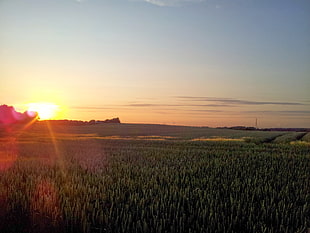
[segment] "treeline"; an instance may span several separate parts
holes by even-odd
[[[111,118],[113,119],[99,120],[82,121],[80,120],[49,120],[39,121],[39,123],[44,122],[48,122],[55,125],[66,125],[75,126],[92,125],[98,124],[115,123],[119,124],[121,123],[119,118]]]

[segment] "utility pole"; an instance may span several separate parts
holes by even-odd
[[[255,128],[258,128],[258,119],[256,117],[255,122]]]

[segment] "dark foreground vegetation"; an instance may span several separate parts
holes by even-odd
[[[16,139],[11,137],[3,138],[0,143],[0,232],[127,232],[239,232],[306,232],[310,227],[310,148],[308,143],[287,144],[277,143],[250,143],[239,141],[207,141],[177,140],[121,140],[86,138],[82,139],[77,136],[67,139],[54,134],[49,138],[45,138],[34,130],[35,134],[30,134]]]

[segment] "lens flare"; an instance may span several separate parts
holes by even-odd
[[[37,112],[41,120],[46,120],[53,119],[55,116],[56,118],[57,113],[59,110],[59,106],[53,103],[30,103],[26,106],[28,106],[28,112]]]

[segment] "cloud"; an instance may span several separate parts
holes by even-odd
[[[76,2],[81,3],[85,2],[87,0],[75,0]]]
[[[38,118],[38,114],[36,112],[28,111],[23,112],[25,113],[17,112],[13,106],[4,105],[0,105],[0,126],[3,127],[3,125],[5,129],[9,131],[10,130],[10,126],[16,124],[23,124],[32,123]]]
[[[123,106],[134,107],[173,107],[178,106],[180,105],[168,104],[156,104],[140,103],[137,103],[133,104],[128,104]]]
[[[211,102],[215,102],[223,104],[238,105],[277,105],[294,106],[298,106],[305,105],[305,104],[297,102],[285,102],[265,101],[258,101],[244,100],[229,98],[206,97],[187,96],[177,96],[176,98],[188,101],[198,101]]]
[[[205,1],[206,0],[142,0],[142,1],[155,5],[163,7],[167,7],[180,6],[184,5],[184,4],[197,3]]]
[[[133,103],[121,104],[112,105],[98,106],[71,106],[70,108],[74,109],[83,110],[103,110],[127,108],[149,108],[174,107],[222,107],[231,107],[230,105],[224,104],[194,104],[190,103],[176,104],[155,103],[154,103],[137,102]]]
[[[159,104],[141,103],[134,103],[130,104],[127,104],[122,106],[131,107],[231,107],[230,105],[224,104]]]
[[[225,112],[222,110],[217,110],[203,109],[190,109],[192,110],[186,110],[188,111],[195,112],[199,112],[206,113],[204,112],[213,113]]]
[[[309,105],[305,102],[301,103],[297,102],[285,102],[263,101],[257,101],[228,98],[207,97],[187,96],[176,96],[177,101],[176,103],[152,102],[144,101],[121,103],[113,105],[97,106],[72,106],[72,108],[83,111],[92,112],[104,111],[109,110],[118,111],[122,110],[131,111],[149,111],[153,113],[157,112],[169,114],[183,114],[204,115],[209,114],[213,115],[216,114],[236,116],[245,115],[264,115],[296,117],[297,116],[302,117],[309,116],[310,112],[308,109],[290,110],[286,108],[293,106],[303,106],[303,109]],[[275,106],[283,106],[284,109],[280,110],[253,110],[255,106]],[[237,107],[240,106],[246,106],[248,110],[240,111]],[[233,110],[235,106],[237,109]]]
[[[283,111],[265,111],[261,110],[263,111],[243,111],[240,113],[251,114],[271,114],[280,115],[297,116],[308,116],[310,115],[310,111],[305,111],[299,110],[295,111],[293,110],[289,111],[291,110]]]

